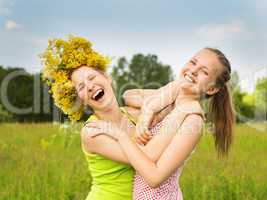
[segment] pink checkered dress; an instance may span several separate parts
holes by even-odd
[[[158,187],[156,188],[151,188],[145,181],[138,173],[135,174],[134,181],[134,190],[133,199],[136,200],[181,200],[183,199],[181,189],[180,191],[179,183],[178,183],[180,175],[182,171],[182,167],[180,167],[165,181]],[[158,134],[161,126],[162,126],[162,122],[160,122],[153,127],[152,126],[151,132],[153,135]]]

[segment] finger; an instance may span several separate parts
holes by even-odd
[[[147,140],[150,140],[150,135],[146,133],[144,133],[140,136],[143,138]]]
[[[145,144],[147,144],[150,140],[150,138],[145,140]]]
[[[146,135],[147,135],[150,139],[153,135],[150,130],[147,130],[143,133]]]
[[[143,143],[144,146],[149,142],[147,141]]]
[[[141,136],[137,137],[140,139],[142,143],[147,143],[147,139]]]
[[[139,139],[141,139],[143,145],[146,145],[149,140],[150,139],[147,139],[143,137],[139,137]]]
[[[142,135],[144,139],[145,138],[146,139],[146,143],[150,141],[153,136],[151,132],[149,131],[148,131]]]
[[[144,143],[138,138],[136,138],[136,141],[139,145],[144,146]]]

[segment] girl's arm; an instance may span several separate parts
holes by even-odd
[[[128,164],[130,164],[130,162],[127,156],[123,151],[119,143],[113,139],[104,135],[100,135],[96,137],[92,137],[88,136],[91,134],[86,130],[81,131],[81,136],[82,146],[85,152],[91,154],[89,153],[99,154],[109,159]],[[169,144],[173,136],[168,134],[164,135],[160,134],[162,135],[157,135],[152,138],[147,144],[146,146],[141,146],[137,144],[137,148],[141,148],[140,149],[147,157],[153,161],[157,161],[164,150]],[[132,140],[133,143],[135,143],[135,140]],[[127,133],[122,133],[125,134]]]
[[[97,137],[90,137],[90,131],[84,127],[83,127],[81,131],[81,140],[83,149],[88,153],[94,153],[99,154],[113,160],[124,163],[128,164],[130,163],[125,153],[123,152],[119,143],[111,138],[104,135],[100,135]],[[166,134],[160,134],[155,136],[148,142],[146,146],[137,145],[151,160],[156,161],[157,161],[159,157],[170,142],[173,136],[174,135]],[[157,120],[161,121],[161,119],[168,113],[161,113],[161,115]],[[132,137],[132,141],[135,142],[135,141]],[[128,133],[122,133],[126,135]]]
[[[102,135],[92,138],[89,131],[84,126],[81,133],[81,139],[84,150],[89,153],[96,153],[104,156],[110,159],[125,163],[130,163],[125,153],[123,152],[119,143],[109,137]],[[169,144],[173,137],[173,134],[158,134],[151,139],[146,146],[137,145],[141,150],[145,154],[153,161],[157,161],[164,150]],[[169,113],[172,107],[169,107],[159,113],[156,118],[160,121]],[[183,116],[180,112],[177,117],[174,116],[176,124],[182,123],[183,120],[186,113]],[[139,114],[137,109],[131,108],[130,114],[134,114],[135,119]],[[128,134],[122,133],[126,135]]]
[[[188,157],[195,147],[199,140],[201,136],[201,130],[203,122],[202,118],[198,115],[192,115],[188,116],[185,120],[180,128],[178,133],[174,136],[171,142],[168,146],[160,156],[156,162],[152,160],[138,148],[136,144],[129,139],[126,135],[120,134],[119,140],[118,140],[122,148],[131,164],[146,181],[151,187],[158,187],[160,183],[166,180],[177,168],[181,166]]]
[[[138,120],[136,131],[136,135],[141,139],[145,140],[150,134],[148,130],[152,123],[154,116],[163,109],[170,105],[174,103],[178,95],[179,89],[179,81],[177,80],[171,82],[164,86],[160,88],[153,94],[149,96],[143,100],[143,104],[141,108],[141,113]]]
[[[81,131],[81,141],[83,149],[88,153],[96,153],[106,157],[113,160],[124,163],[129,164],[129,160],[125,154],[122,150],[118,142],[109,137],[102,135],[94,138],[90,137],[90,133],[84,126]],[[165,135],[161,136],[156,135],[152,138],[146,146],[142,146],[138,145],[146,155],[153,160],[156,161],[159,157],[163,150],[169,143],[171,139]],[[153,123],[157,123],[160,121],[172,110],[173,106],[171,105],[156,115]],[[127,111],[133,116],[136,121],[140,113],[140,110],[135,108],[126,107]]]
[[[154,93],[158,90],[156,89],[129,89],[131,90],[126,90],[123,95],[123,98],[126,105],[131,107],[138,108],[140,109],[142,106],[145,98],[146,98],[151,95],[156,94]]]
[[[144,97],[144,101],[142,105],[141,111],[147,111],[145,110],[152,111],[153,113],[157,113],[164,108],[169,105],[175,102],[177,96],[179,91],[179,81],[177,80],[175,81],[173,81],[164,86],[160,88],[155,92],[145,98]]]
[[[126,105],[131,107],[147,109],[152,111],[155,113],[157,113],[166,107],[174,102],[178,94],[179,86],[179,81],[175,80],[162,87],[158,89],[131,89],[124,92],[123,97],[124,101]]]

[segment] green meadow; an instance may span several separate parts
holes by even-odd
[[[84,157],[80,148],[79,125],[73,129],[69,129],[63,126],[46,123],[42,124],[0,124],[0,200],[76,200],[85,199],[90,189],[90,184],[91,180]],[[236,125],[234,144],[228,159],[221,160],[217,159],[213,144],[213,137],[209,134],[205,134],[195,152],[185,166],[180,182],[185,200],[212,200],[210,199],[219,200],[267,200],[267,137],[266,124],[253,124],[253,126],[243,125]]]

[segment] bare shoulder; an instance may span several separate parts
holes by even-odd
[[[114,146],[118,144],[116,141],[109,137],[105,135],[99,135],[95,137],[91,137],[90,134],[90,129],[88,129],[85,127],[84,126],[81,130],[80,137],[81,135],[81,142],[85,151],[89,153],[103,153],[103,151],[110,151],[110,148],[114,148]]]
[[[202,133],[202,129],[204,122],[203,117],[201,115],[197,114],[189,114],[185,119],[182,125],[181,124],[180,131],[178,132],[195,133],[200,134]]]
[[[90,137],[89,136],[88,130],[85,126],[83,127],[82,128],[80,133],[81,141],[82,145],[85,151],[89,153],[92,153],[92,146],[93,146],[95,141],[94,138]]]

